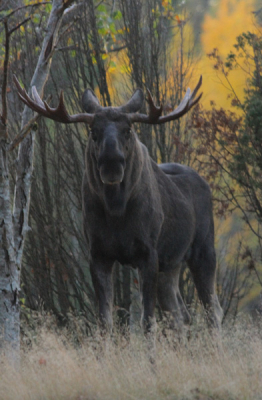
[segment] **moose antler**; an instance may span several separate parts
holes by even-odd
[[[16,76],[14,74],[13,79],[18,91],[18,95],[23,102],[34,111],[48,118],[59,122],[66,123],[84,122],[88,124],[92,123],[95,114],[82,113],[73,115],[69,115],[64,104],[63,94],[62,90],[61,92],[58,105],[56,108],[52,108],[44,101],[40,97],[37,91],[35,86],[32,87],[32,100],[26,91],[21,86]]]
[[[185,114],[199,101],[202,96],[202,93],[195,98],[197,93],[199,89],[202,84],[202,76],[200,76],[199,82],[191,94],[190,88],[188,88],[184,97],[180,104],[170,113],[161,117],[162,109],[162,104],[159,108],[155,105],[151,94],[149,90],[148,91],[149,115],[145,114],[140,114],[134,113],[129,115],[131,122],[138,122],[150,124],[160,124],[165,123],[169,121],[174,120],[179,118]]]
[[[14,74],[13,79],[18,91],[18,94],[21,100],[29,107],[41,115],[59,122],[66,123],[84,122],[88,124],[92,124],[95,114],[96,113],[82,113],[73,115],[69,115],[64,104],[63,92],[61,92],[58,106],[56,108],[52,108],[46,103],[48,102],[42,100],[37,91],[35,86],[32,87],[32,100],[26,91],[20,85],[15,75]],[[199,82],[191,94],[189,87],[183,99],[177,108],[167,115],[161,116],[162,112],[162,104],[159,108],[155,105],[150,91],[148,90],[149,115],[132,112],[128,112],[128,108],[130,108],[130,104],[120,107],[119,110],[127,113],[131,122],[138,122],[150,124],[161,124],[179,118],[185,114],[200,100],[202,93],[195,98],[198,91],[202,83],[202,76],[200,76]],[[139,97],[141,90],[136,90],[135,95]]]

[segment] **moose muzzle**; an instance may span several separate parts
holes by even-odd
[[[100,175],[101,181],[105,184],[109,185],[113,185],[121,183],[124,177],[125,163],[124,153],[120,150],[118,142],[116,137],[112,136],[105,139],[102,145],[102,149],[98,158],[98,167]]]

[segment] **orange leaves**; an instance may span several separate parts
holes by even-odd
[[[182,22],[179,16],[177,15],[175,15],[175,18],[179,25],[180,24],[182,23]]]

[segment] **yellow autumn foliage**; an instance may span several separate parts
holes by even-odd
[[[242,101],[244,96],[244,90],[246,86],[246,80],[252,71],[252,64],[247,64],[245,57],[238,59],[239,67],[229,72],[227,79],[219,71],[214,68],[215,61],[210,58],[206,55],[212,52],[214,48],[218,49],[222,61],[226,61],[227,56],[231,52],[237,52],[233,45],[237,42],[236,38],[244,32],[248,32],[256,33],[257,27],[253,12],[255,8],[255,1],[249,0],[220,0],[212,15],[208,14],[205,16],[202,27],[201,44],[203,53],[197,68],[203,76],[203,86],[202,84],[203,96],[201,103],[206,108],[210,108],[210,102],[214,101],[217,107],[222,107],[237,112],[239,111],[231,105],[231,98],[228,97],[233,88],[238,98]],[[225,220],[215,219],[216,231],[216,239],[218,243],[228,242],[227,254],[225,260],[228,265],[231,263],[234,252],[240,242],[254,250],[257,245],[257,240],[250,230],[241,220],[241,215],[236,212]],[[242,306],[259,293],[261,289],[258,285],[254,285],[252,293],[241,301]],[[250,222],[255,225],[256,220]],[[261,266],[256,266],[260,270]]]
[[[256,33],[256,27],[254,15],[252,12],[255,8],[255,0],[219,0],[211,10],[212,14],[206,14],[202,26],[201,42],[202,52],[200,59],[198,54],[193,65],[189,65],[186,55],[192,51],[193,38],[194,34],[190,20],[184,24],[185,16],[179,16],[179,20],[174,18],[173,38],[169,50],[169,71],[166,86],[172,85],[174,71],[179,68],[181,60],[180,48],[181,48],[181,31],[183,35],[183,52],[185,56],[184,66],[189,69],[183,71],[186,80],[190,79],[189,83],[191,88],[196,84],[201,73],[203,76],[203,83],[202,87],[203,93],[202,103],[205,108],[209,108],[211,99],[220,107],[231,108],[231,101],[228,97],[231,92],[231,84],[240,100],[243,100],[244,91],[247,75],[241,68],[247,69],[244,57],[239,68],[229,73],[228,77],[229,83],[214,67],[215,61],[208,58],[207,54],[211,53],[215,47],[218,49],[222,60],[225,61],[228,54],[233,51],[237,36],[248,31]],[[109,89],[113,91],[117,88],[121,90],[122,85],[129,83],[129,77],[130,71],[126,69],[129,64],[124,50],[121,55],[111,55],[110,59],[113,59],[114,63],[117,67],[109,68],[108,75]]]
[[[228,96],[230,92],[230,85],[221,75],[218,71],[214,69],[214,61],[210,60],[206,55],[212,52],[214,48],[217,48],[222,59],[224,62],[229,53],[234,50],[234,45],[236,42],[236,37],[246,31],[255,32],[255,20],[252,12],[255,8],[254,1],[250,0],[220,0],[214,15],[206,15],[203,22],[201,39],[203,52],[203,55],[199,63],[198,67],[204,77],[203,82],[203,89],[204,95],[201,103],[206,107],[210,107],[210,101],[213,100],[218,106],[222,106],[229,109],[231,106]],[[245,72],[240,68],[229,73],[228,78],[239,99],[242,100],[247,76]],[[241,66],[244,67],[245,59],[243,58]]]

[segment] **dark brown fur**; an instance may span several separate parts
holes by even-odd
[[[191,271],[200,299],[207,311],[208,319],[212,326],[219,327],[222,313],[215,291],[215,280],[216,260],[214,246],[214,231],[210,190],[208,185],[193,169],[174,163],[157,165],[150,157],[146,148],[138,139],[126,114],[117,109],[105,108],[95,114],[86,150],[83,186],[83,201],[84,229],[90,251],[91,259],[90,268],[96,294],[98,299],[101,322],[108,327],[112,328],[112,310],[113,294],[112,273],[113,265],[116,260],[123,264],[138,268],[142,279],[143,315],[145,331],[149,330],[154,320],[154,311],[157,297],[163,310],[171,313],[173,317],[173,327],[179,327],[189,320],[189,315],[180,294],[178,284],[181,262],[185,259]]]

